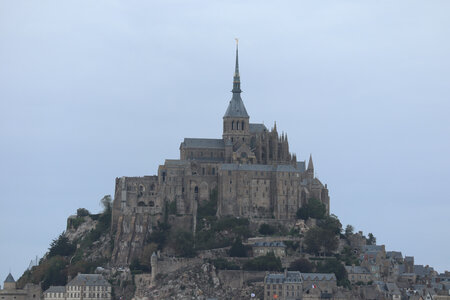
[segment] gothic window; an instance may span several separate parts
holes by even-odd
[[[212,168],[212,175],[215,175],[215,168]]]
[[[202,175],[205,175],[205,168],[202,168]]]
[[[150,187],[150,189],[152,192],[155,188],[155,186],[153,183]]]
[[[234,130],[234,121],[232,121],[232,130]]]
[[[231,141],[234,142],[234,138],[232,136]]]
[[[195,186],[194,191],[196,193],[198,193],[198,186]]]
[[[236,130],[239,130],[239,121],[237,121],[236,124]]]
[[[154,207],[154,201],[150,201],[149,204],[150,207]]]
[[[242,121],[241,126],[241,130],[244,130],[244,121]]]

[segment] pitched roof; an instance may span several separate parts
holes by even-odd
[[[186,148],[198,148],[219,149],[223,149],[224,147],[224,143],[222,139],[217,139],[197,138],[185,138],[181,145],[181,147]]]
[[[67,286],[110,286],[110,283],[104,279],[104,277],[100,274],[78,274],[75,278],[68,283]]]
[[[345,266],[345,270],[346,269],[348,273],[361,274],[370,274],[369,270],[367,268],[359,266]]]
[[[65,286],[51,286],[45,291],[43,292],[46,293],[51,293],[49,292],[58,293],[65,293],[66,291],[66,290]]]
[[[320,280],[318,281],[325,280],[336,280],[336,277],[334,273],[302,273],[302,276],[303,280]]]
[[[221,166],[221,170],[238,171],[253,171],[276,172],[282,172],[303,173],[302,169],[296,168],[292,165],[272,165],[252,164],[222,164]]]
[[[233,96],[229,103],[228,107],[224,116],[224,118],[227,117],[236,117],[249,118],[249,116],[239,93],[233,93]]]
[[[15,281],[11,273],[10,272],[4,282],[7,283],[11,283],[15,282]]]
[[[249,125],[249,129],[250,133],[260,133],[266,131],[267,131],[267,129],[265,125],[263,124],[250,123]]]
[[[268,283],[298,283],[302,282],[301,273],[298,271],[288,271],[287,270],[286,277],[284,273],[280,274],[268,274],[266,277],[265,282]]]

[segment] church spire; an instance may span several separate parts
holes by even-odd
[[[310,156],[308,164],[307,170],[313,171],[314,169],[312,157],[312,154],[310,154]]]
[[[236,56],[235,71],[233,81],[233,88],[232,92],[235,93],[240,93],[242,92],[240,88],[240,77],[239,70],[238,51],[238,40],[236,37]]]

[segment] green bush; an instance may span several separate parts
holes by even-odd
[[[304,258],[300,258],[292,262],[289,267],[289,270],[294,271],[299,271],[305,273],[310,273],[314,271],[314,269],[315,265],[309,261],[310,260]]]
[[[270,225],[266,223],[262,224],[261,224],[259,228],[259,233],[263,235],[272,235],[276,233],[277,229],[273,226]]]
[[[247,261],[244,265],[243,268],[244,270],[255,271],[280,271],[282,270],[282,266],[280,258],[274,257],[276,256],[272,253],[268,253],[268,254],[264,256],[260,256]]]
[[[336,277],[337,281],[338,286],[343,286],[348,288],[350,287],[350,283],[347,278],[348,276],[347,272],[343,264],[337,260],[335,259],[329,259],[322,262],[317,265],[317,271],[321,273],[334,273]]]
[[[89,216],[90,214],[90,213],[87,209],[83,208],[79,208],[78,210],[77,208],[77,215],[78,217],[82,217]]]
[[[180,230],[173,233],[172,245],[177,254],[178,255],[184,257],[191,257],[195,256],[194,241],[194,239],[192,233],[186,231]]]
[[[241,239],[237,238],[230,249],[229,253],[230,257],[246,257],[247,255],[247,249],[242,243]]]
[[[308,203],[299,208],[297,212],[297,218],[300,219],[306,220],[309,218],[321,219],[325,217],[326,213],[326,206],[320,201],[314,198],[309,198]]]
[[[215,267],[216,269],[223,270],[238,270],[240,269],[239,265],[236,264],[232,262],[230,262],[223,258],[219,258],[211,261],[211,262]]]

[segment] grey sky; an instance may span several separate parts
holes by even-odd
[[[240,37],[240,67],[244,102],[252,122],[263,122],[270,127],[276,119],[278,130],[287,132],[292,150],[303,161],[312,153],[318,177],[329,186],[332,209],[344,225],[351,224],[366,233],[371,232],[389,249],[415,256],[417,264],[429,264],[441,271],[450,269],[449,213],[450,151],[450,58],[450,1],[100,1],[1,1],[0,6],[0,238],[0,282],[5,279],[10,267],[17,280],[34,255],[43,255],[52,239],[64,230],[67,217],[83,206],[94,212],[100,210],[99,201],[104,194],[113,194],[115,177],[153,175],[165,158],[178,158],[178,146],[183,137],[220,137],[223,113],[231,96],[235,37]]]

